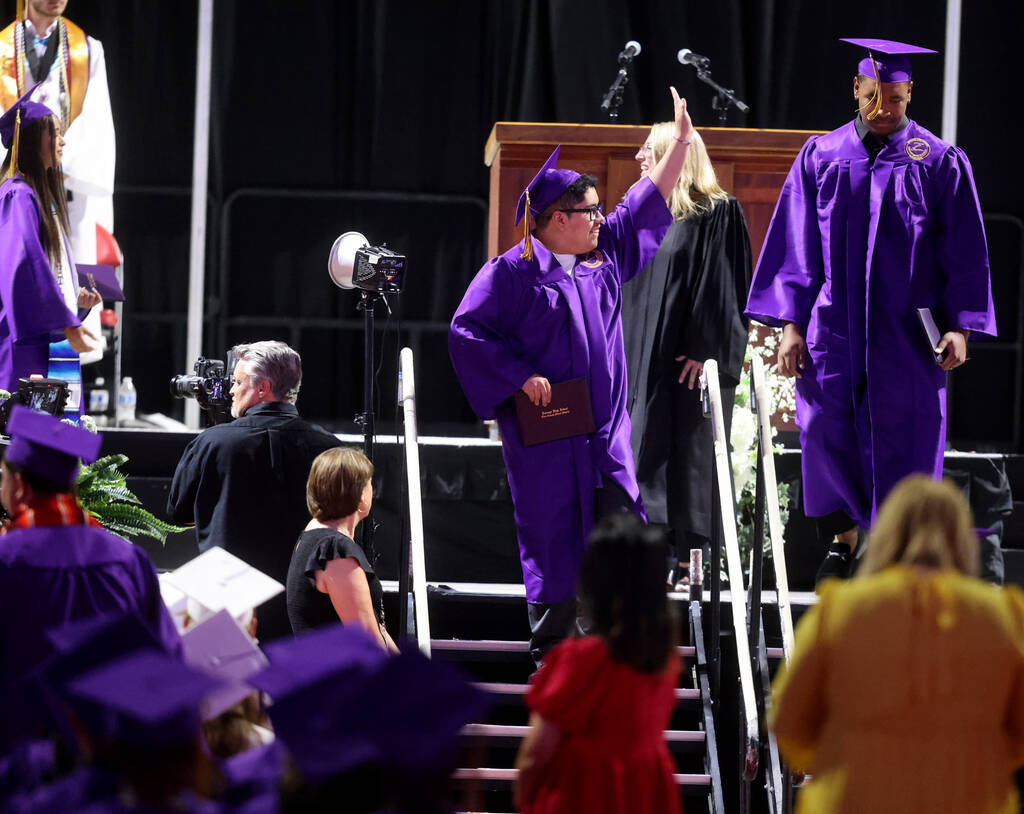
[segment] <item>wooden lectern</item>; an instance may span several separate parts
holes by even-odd
[[[494,256],[514,246],[523,236],[523,225],[514,226],[516,204],[525,187],[557,144],[562,145],[557,166],[595,175],[598,180],[598,194],[608,212],[639,177],[639,165],[634,156],[650,132],[648,126],[620,125],[580,125],[498,122],[493,127],[485,149],[485,162],[490,168],[488,255]],[[816,131],[765,130],[699,127],[722,187],[739,199],[746,216],[754,260],[758,257],[780,190],[792,163],[806,139]]]

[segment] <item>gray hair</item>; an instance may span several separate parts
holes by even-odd
[[[267,381],[276,399],[295,404],[301,384],[302,374],[301,358],[298,353],[285,343],[277,340],[268,340],[236,345],[232,350],[237,361],[245,361],[249,369],[249,374],[254,379]]]

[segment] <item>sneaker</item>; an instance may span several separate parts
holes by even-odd
[[[838,542],[832,542],[829,547],[828,551],[816,574],[815,581],[815,591],[825,579],[845,579],[849,578],[853,558],[849,544]]]

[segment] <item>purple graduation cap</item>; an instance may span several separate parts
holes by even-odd
[[[531,217],[533,221],[561,196],[571,184],[579,178],[580,174],[572,170],[555,169],[561,145],[558,145],[523,192],[517,204],[515,223],[517,226],[525,216],[524,231],[525,244],[521,259],[531,260],[533,256],[530,232]]]
[[[458,671],[445,664],[431,661],[414,650],[390,657],[361,630],[333,625],[289,642],[268,646],[271,667],[248,682],[272,694],[274,704],[268,709],[278,737],[284,742],[306,782],[316,783],[361,767],[375,766],[399,779],[430,773],[446,761],[463,726],[490,703],[487,695],[473,687]]]
[[[7,427],[11,440],[4,454],[6,461],[60,486],[71,487],[75,482],[79,468],[79,458],[89,464],[97,458],[103,438],[98,434],[67,424],[49,415],[34,411],[22,405],[14,405]]]
[[[155,649],[144,648],[104,665],[72,680],[66,689],[70,695],[96,706],[104,712],[104,730],[94,734],[100,741],[112,741],[122,748],[172,746],[187,743],[198,734],[200,726],[199,700],[222,684],[220,680],[187,666],[177,659]]]
[[[429,659],[415,648],[410,648],[391,658],[363,688],[362,697],[350,701],[346,724],[355,731],[362,729],[372,732],[381,761],[399,777],[427,776],[439,770],[450,771],[454,766],[447,765],[454,756],[463,727],[477,718],[492,705],[492,697],[476,687],[456,668],[442,661]]]
[[[79,458],[89,464],[97,458],[103,438],[98,434],[67,424],[49,415],[37,412],[21,405],[14,405],[6,429],[12,439],[3,456],[6,461],[49,481],[57,486],[70,487],[75,483],[79,468]]]
[[[77,749],[77,741],[68,724],[67,715],[69,704],[82,724],[91,732],[102,732],[103,714],[92,706],[74,702],[68,698],[67,685],[77,677],[131,653],[144,649],[161,650],[160,642],[135,614],[110,613],[78,620],[47,631],[46,635],[53,652],[30,676],[27,694],[31,711],[38,719],[50,721],[71,749]]]
[[[869,52],[859,61],[857,73],[884,83],[906,82],[913,80],[909,54],[936,54],[935,50],[889,40],[873,38],[841,38],[841,41],[862,47]]]
[[[10,159],[9,177],[13,177],[17,169],[18,145],[20,128],[37,120],[53,115],[53,112],[45,105],[29,99],[41,82],[33,86],[10,107],[0,118],[0,141],[4,148],[10,149]]]
[[[273,702],[268,711],[279,739],[284,742],[306,781],[315,783],[359,766],[376,762],[378,756],[376,746],[366,733],[345,723],[363,684],[370,682],[376,671],[389,657],[362,629],[338,623],[322,627],[289,640],[274,642],[265,649],[271,665],[260,673],[247,679],[247,683],[267,693]]]

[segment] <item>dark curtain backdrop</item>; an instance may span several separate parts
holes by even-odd
[[[730,126],[831,130],[853,116],[851,79],[859,53],[840,36],[882,36],[943,49],[945,4],[882,0],[850,4],[811,3],[806,0],[718,0],[714,2],[579,0],[481,0],[308,2],[216,0],[214,44],[205,355],[219,357],[234,340],[280,337],[297,345],[307,365],[300,409],[330,425],[342,426],[361,408],[363,343],[356,295],[333,288],[326,275],[326,257],[335,236],[352,228],[409,256],[407,288],[390,319],[379,313],[378,326],[387,325],[379,376],[383,417],[392,416],[397,333],[416,348],[421,421],[430,426],[474,421],[448,363],[444,327],[485,255],[487,171],[483,146],[495,120],[603,122],[599,101],[616,72],[615,56],[629,38],[642,43],[619,121],[644,124],[670,116],[669,83],[688,98],[695,123],[712,126],[711,93],[674,56],[684,46],[711,58],[714,77],[750,104],[749,115],[730,114]],[[167,379],[191,366],[184,353],[197,2],[193,0],[70,0],[67,15],[104,43],[118,139],[116,234],[127,256],[126,372],[136,378],[141,411],[181,412],[167,392]],[[1024,216],[1018,143],[1021,114],[1008,75],[1024,24],[1024,4],[1016,1],[964,4],[959,142],[972,159],[985,212]],[[993,273],[1002,335],[1016,337],[1021,283],[1019,233],[1012,222],[993,237]],[[942,56],[917,58],[912,116],[935,133],[941,129]],[[977,399],[964,397],[953,414],[961,437],[1004,431],[972,413]],[[1013,380],[1011,355],[975,372],[980,387]],[[0,0],[4,18],[13,18],[14,0]]]

